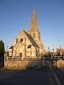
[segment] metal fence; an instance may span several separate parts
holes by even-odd
[[[14,56],[16,57],[5,57],[5,60],[35,60],[44,61],[45,60],[46,61],[50,60],[48,61],[56,61],[61,59],[64,60],[64,57],[56,57],[58,56],[54,57],[38,57],[34,58],[30,57],[25,57],[22,59],[22,57],[18,56]]]
[[[22,57],[4,57],[5,62],[7,60],[22,60]]]

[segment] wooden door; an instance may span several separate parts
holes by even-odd
[[[22,57],[22,53],[20,53],[21,58]]]

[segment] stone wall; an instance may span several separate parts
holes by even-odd
[[[58,60],[57,63],[57,67],[64,67],[64,60],[60,59],[62,60]]]
[[[38,63],[40,63],[39,66],[41,63],[41,61],[19,61],[11,60],[7,60],[5,61],[4,62],[4,68],[13,69],[19,69],[24,70],[31,66],[34,66]]]
[[[56,61],[54,64],[49,61],[50,62],[44,61],[46,62],[36,61],[25,61],[19,60],[21,61],[17,60],[5,60],[4,63],[4,68],[13,69],[19,69],[17,70],[21,69],[19,70],[24,70],[28,68],[28,67],[32,67],[41,68],[41,65],[43,67],[47,67],[56,66],[57,64],[58,69],[60,67],[64,67],[64,60],[58,60],[56,64]]]

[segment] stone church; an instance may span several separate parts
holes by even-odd
[[[30,27],[30,28],[26,33],[22,28],[21,30],[14,41],[12,45],[9,49],[9,56],[12,57],[18,57],[18,56],[22,57],[23,60],[25,57],[33,58],[37,58],[35,57],[41,56],[45,54],[45,50],[43,45],[41,41],[40,33],[38,27],[36,16],[35,11],[35,7],[33,10],[31,22]]]

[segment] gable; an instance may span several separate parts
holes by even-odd
[[[22,28],[21,30],[17,36],[12,44],[13,47],[16,43],[17,38],[19,43],[20,42],[22,38],[25,42],[25,38],[26,40],[26,44],[28,41],[31,45],[32,44],[27,36],[23,30]]]

